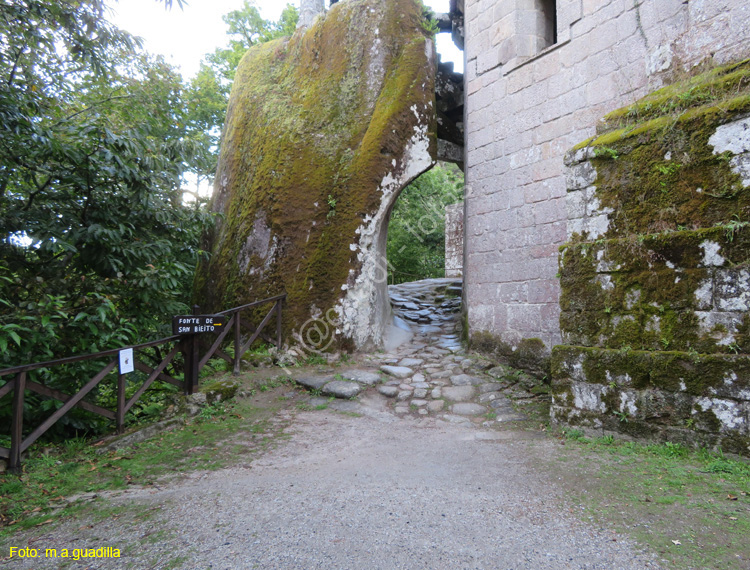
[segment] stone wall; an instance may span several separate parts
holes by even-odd
[[[464,204],[462,202],[446,206],[445,211],[445,278],[461,277],[463,275],[464,245]]]
[[[662,89],[628,107],[608,114],[599,126],[597,134],[566,155],[567,174],[568,242],[560,252],[561,328],[564,344],[552,351],[553,402],[552,418],[558,422],[636,436],[710,446],[720,446],[725,450],[750,456],[750,222],[750,120],[750,61],[720,67]]]
[[[466,222],[467,260],[465,265],[466,295],[470,333],[488,331],[515,345],[521,338],[539,338],[549,347],[561,342],[557,252],[569,234],[563,154],[574,145],[594,134],[595,126],[601,117],[672,81],[675,74],[705,60],[726,62],[750,55],[750,5],[744,0],[690,1],[676,0],[556,0],[466,0],[465,5],[467,218]],[[550,37],[549,20],[554,7],[556,37]]]

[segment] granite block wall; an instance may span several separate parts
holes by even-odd
[[[625,106],[703,62],[722,63],[750,56],[750,4],[743,0],[689,1],[673,0],[465,0],[466,163],[467,182],[465,288],[470,334],[487,330],[512,345],[524,338],[540,338],[548,348],[560,343],[560,293],[557,262],[558,248],[569,236],[569,207],[575,210],[570,218],[595,225],[598,220],[577,215],[587,205],[583,194],[579,204],[566,205],[566,178],[563,161],[565,151],[594,134],[599,119],[614,109]],[[550,11],[554,12],[554,34],[550,34]],[[588,184],[583,170],[581,184]]]

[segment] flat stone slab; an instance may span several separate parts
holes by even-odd
[[[327,383],[322,389],[323,394],[332,396],[337,398],[348,399],[355,397],[362,391],[362,386],[355,382],[351,382],[338,380]]]
[[[480,385],[486,383],[483,379],[465,374],[459,374],[451,377],[451,381],[454,386],[476,385]]]
[[[510,401],[506,398],[499,398],[491,402],[490,406],[494,409],[498,411],[498,413],[513,413],[514,411],[513,407]]]
[[[327,384],[332,380],[331,376],[305,376],[294,379],[297,383],[311,390],[320,390]]]
[[[495,378],[500,379],[504,379],[505,377],[513,375],[514,369],[508,366],[504,365],[501,365],[494,367],[487,371],[487,374]]]
[[[400,366],[383,365],[379,369],[389,375],[393,376],[400,379],[404,379],[408,378],[413,375],[414,372],[411,368]]]
[[[493,392],[498,392],[502,390],[502,384],[494,382],[483,384],[479,386],[479,390],[480,394],[485,394]]]
[[[428,411],[432,413],[436,413],[442,411],[446,403],[442,400],[434,400],[436,401],[429,402],[427,407]]]
[[[516,413],[511,413],[513,414],[508,414],[498,415],[496,421],[501,423],[504,422],[523,421],[527,419],[526,416],[521,415]]]
[[[375,372],[364,370],[353,369],[351,370],[347,370],[341,373],[341,376],[347,380],[353,381],[368,386],[377,384],[382,380],[381,375]]]
[[[386,397],[393,398],[397,396],[400,390],[397,386],[378,386],[378,392]]]
[[[425,362],[423,359],[415,358],[404,358],[397,364],[401,367],[413,368],[421,365]]]
[[[445,387],[441,389],[442,397],[455,402],[464,402],[472,400],[475,395],[475,388],[472,386],[454,386],[450,387]]]
[[[471,421],[468,418],[461,416],[449,414],[444,414],[446,415],[441,416],[441,419],[447,422],[457,424],[472,425]]]
[[[489,393],[481,394],[478,400],[479,402],[483,404],[491,402],[501,397],[497,392],[491,392]]]
[[[483,415],[488,411],[485,407],[478,404],[472,403],[458,403],[451,406],[451,413],[462,416],[478,416]]]
[[[431,378],[435,379],[448,378],[450,377],[452,373],[450,371],[446,370],[441,370],[441,371],[433,373],[430,374]]]

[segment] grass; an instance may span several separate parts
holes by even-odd
[[[750,464],[704,450],[694,451],[678,444],[645,444],[619,441],[612,436],[587,439],[580,430],[570,429],[556,434],[563,446],[553,460],[546,460],[551,473],[563,486],[572,500],[581,505],[586,516],[592,522],[606,525],[631,536],[666,560],[671,568],[729,570],[750,567],[750,543],[747,539],[750,528]]]
[[[0,475],[0,539],[10,536],[17,530],[48,524],[73,515],[80,510],[81,504],[69,499],[78,495],[121,490],[133,485],[149,487],[157,482],[176,478],[188,471],[213,470],[249,461],[253,454],[265,449],[281,436],[284,427],[269,421],[281,407],[294,407],[296,398],[279,399],[289,382],[282,378],[256,382],[257,398],[217,403],[204,407],[197,416],[187,419],[184,425],[122,450],[98,454],[96,444],[83,439],[69,440],[58,446],[31,449],[20,475],[7,473]]]

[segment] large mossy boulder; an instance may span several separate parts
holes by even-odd
[[[285,339],[294,336],[312,348],[368,348],[379,345],[390,314],[386,288],[385,242],[391,207],[404,186],[433,165],[436,152],[436,126],[434,104],[435,49],[431,34],[424,29],[421,5],[414,0],[352,0],[337,4],[306,30],[299,30],[293,37],[255,46],[243,57],[232,89],[211,208],[222,215],[203,243],[211,258],[199,265],[195,283],[195,301],[206,311],[215,311],[286,293],[283,323]],[[310,334],[310,319],[317,319]]]

